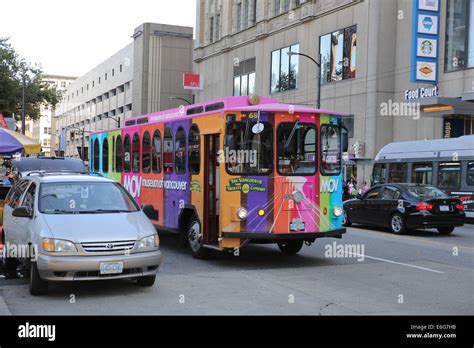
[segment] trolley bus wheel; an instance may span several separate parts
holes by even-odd
[[[187,230],[187,237],[188,243],[192,253],[193,257],[200,259],[205,259],[208,255],[208,249],[202,246],[201,231],[201,224],[195,216],[192,216],[189,221],[189,226]]]
[[[298,253],[302,248],[303,244],[303,240],[289,240],[287,241],[278,243],[278,246],[281,252],[287,255],[294,255]]]

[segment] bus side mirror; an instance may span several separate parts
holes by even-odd
[[[343,131],[342,134],[342,152],[347,152],[348,150],[349,142],[348,137],[348,133],[345,131]]]

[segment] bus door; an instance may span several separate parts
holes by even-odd
[[[204,152],[205,156],[204,185],[204,227],[204,234],[203,238],[204,244],[213,245],[218,244],[219,212],[219,169],[218,164],[219,134],[210,134],[208,135],[204,135]]]

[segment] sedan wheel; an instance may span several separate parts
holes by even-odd
[[[406,230],[404,219],[402,215],[398,213],[394,213],[396,214],[393,214],[390,220],[390,226],[389,226],[392,233],[397,234],[403,234],[407,231]]]
[[[343,212],[342,221],[342,225],[346,227],[350,227],[352,224],[349,218],[348,213],[346,209],[344,209]]]

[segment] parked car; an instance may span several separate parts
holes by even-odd
[[[402,234],[412,229],[423,228],[435,228],[442,234],[451,234],[456,227],[463,226],[465,222],[464,206],[459,199],[451,197],[433,186],[418,184],[385,184],[374,186],[362,196],[343,202],[344,207],[343,224],[348,227],[353,223],[357,223],[387,227],[395,234]]]
[[[17,173],[19,178],[26,176],[31,172],[38,171],[46,171],[50,172],[54,171],[59,172],[68,172],[87,173],[87,168],[83,161],[75,158],[53,157],[38,156],[36,157],[25,157],[18,160],[12,160],[13,167],[12,170]]]
[[[6,258],[5,268],[10,272],[16,268],[18,261],[25,264],[26,268],[30,270],[30,291],[34,296],[47,292],[48,282],[59,281],[70,281],[97,280],[123,278],[135,278],[140,286],[153,286],[162,259],[158,235],[149,218],[153,213],[152,206],[145,206],[141,209],[126,190],[118,183],[107,178],[76,174],[53,174],[41,173],[31,175],[18,180],[7,195],[4,213],[3,235],[4,243],[21,247],[27,245],[36,246],[34,258],[21,256]]]

